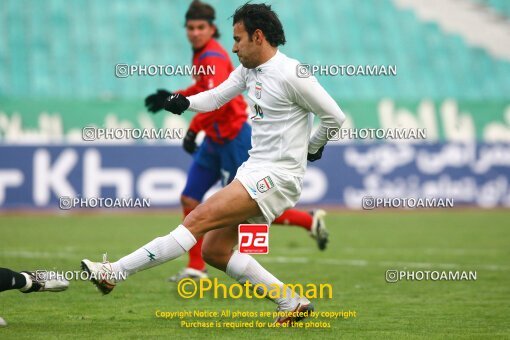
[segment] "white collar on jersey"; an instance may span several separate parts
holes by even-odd
[[[276,52],[276,53],[268,60],[264,63],[260,65],[255,68],[257,71],[262,72],[262,70],[265,66],[269,65],[282,55],[278,48]]]

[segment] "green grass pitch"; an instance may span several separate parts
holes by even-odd
[[[330,283],[333,287],[333,299],[314,300],[316,311],[356,311],[356,317],[335,320],[319,319],[330,323],[331,328],[295,329],[187,329],[180,326],[179,320],[167,320],[155,317],[155,311],[209,310],[274,311],[276,306],[268,300],[230,299],[183,299],[176,294],[176,285],[166,282],[166,278],[184,266],[187,256],[132,276],[107,296],[101,296],[89,282],[73,281],[69,289],[62,293],[21,294],[17,291],[0,292],[0,314],[9,325],[0,329],[0,338],[86,338],[97,337],[120,338],[201,338],[264,339],[289,337],[313,339],[362,338],[510,338],[510,228],[508,211],[456,210],[443,211],[383,211],[330,213],[327,218],[331,239],[328,249],[322,253],[301,228],[272,226],[270,238],[270,254],[255,257],[282,281],[292,283]],[[43,268],[62,270],[78,270],[81,258],[101,260],[103,252],[107,251],[110,259],[115,260],[156,237],[172,230],[180,222],[180,214],[124,215],[118,214],[53,216],[49,215],[0,216],[0,266],[18,270]],[[477,271],[477,281],[404,281],[390,284],[384,280],[387,269],[408,270],[460,270]],[[235,282],[215,269],[209,269],[211,275],[227,285]]]

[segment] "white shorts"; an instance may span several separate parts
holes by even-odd
[[[270,224],[286,210],[295,206],[300,196],[302,188],[302,178],[283,173],[274,169],[264,169],[247,167],[245,162],[237,171],[235,178],[239,180],[253,199],[256,201],[262,213],[262,215],[247,219],[249,223]]]

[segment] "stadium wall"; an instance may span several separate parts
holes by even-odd
[[[510,144],[472,143],[443,143],[430,144],[392,143],[356,143],[329,145],[322,160],[308,165],[300,204],[335,205],[361,210],[363,197],[434,198],[451,198],[456,206],[468,205],[485,208],[510,207]],[[59,209],[59,197],[149,198],[151,208],[177,207],[191,159],[180,146],[164,145],[96,145],[87,146],[79,145],[48,145],[0,146],[0,209],[24,208],[33,209]]]

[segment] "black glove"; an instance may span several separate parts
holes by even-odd
[[[308,161],[313,162],[317,160],[321,159],[323,150],[324,150],[324,146],[323,146],[314,154],[312,154],[308,153],[307,158]]]
[[[190,103],[188,99],[184,96],[180,94],[172,94],[171,96],[167,98],[166,103],[165,101],[164,109],[175,114],[181,115],[190,105]]]
[[[183,147],[186,152],[190,154],[192,154],[196,151],[197,147],[197,145],[195,141],[198,134],[191,130],[188,130],[183,140]]]
[[[172,95],[172,93],[162,89],[158,89],[156,93],[150,95],[145,98],[145,105],[149,112],[156,113],[164,108],[166,101],[167,98]]]

